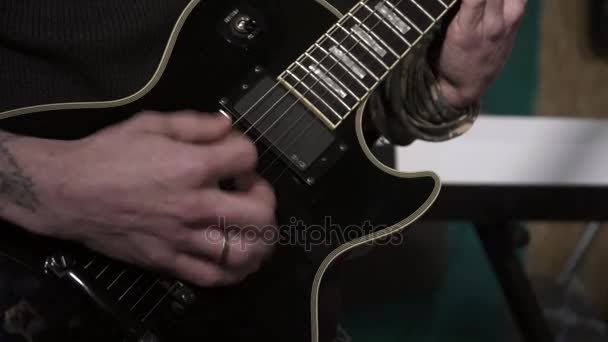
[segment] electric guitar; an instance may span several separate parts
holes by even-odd
[[[311,342],[319,341],[319,290],[328,271],[349,252],[400,232],[422,216],[439,195],[439,178],[432,171],[416,170],[401,172],[383,164],[372,151],[378,136],[365,112],[367,98],[455,4],[458,0],[190,0],[175,21],[155,71],[144,86],[127,97],[101,101],[76,99],[11,109],[0,114],[2,120],[26,120],[31,116],[44,115],[48,118],[65,115],[75,118],[90,118],[113,113],[136,113],[142,110],[170,111],[187,108],[203,111],[219,111],[229,116],[259,147],[259,172],[274,185],[281,217],[301,219],[307,226],[322,225],[330,218],[335,227],[359,227],[370,221],[370,228],[334,232],[338,237],[315,262],[317,271],[310,281],[310,304],[300,309],[308,312]],[[171,341],[171,323],[186,317],[192,308],[203,306],[216,290],[197,288],[187,283],[142,270],[62,242],[30,236],[17,229],[7,237],[4,230],[0,251],[2,266],[28,270],[50,297],[66,290],[73,295],[87,297],[100,315],[90,314],[102,331],[116,329],[130,340],[149,338]],[[400,198],[396,201],[386,202],[382,198]]]

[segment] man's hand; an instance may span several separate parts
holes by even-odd
[[[82,140],[67,142],[22,138],[5,143],[19,165],[31,179],[38,203],[35,210],[17,206],[7,206],[5,215],[36,233],[79,242],[98,252],[144,267],[166,272],[201,286],[219,286],[237,283],[256,270],[272,251],[272,244],[260,238],[252,239],[252,232],[261,233],[259,229],[274,229],[275,198],[272,189],[255,171],[257,156],[255,145],[241,134],[232,132],[230,121],[218,114],[175,113],[167,115],[144,113],[122,124],[109,128]],[[247,234],[237,234],[230,239],[227,257],[224,264],[219,263],[224,244],[222,230],[224,226],[248,228]],[[220,189],[218,183],[225,178],[234,178],[238,191],[227,192]]]
[[[450,105],[457,108],[463,108],[479,100],[485,91],[502,69],[512,49],[517,29],[520,21],[523,16],[526,0],[461,0],[461,7],[448,28],[441,50],[436,71],[440,89]]]

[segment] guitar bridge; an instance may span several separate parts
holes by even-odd
[[[57,253],[47,258],[44,267],[45,273],[55,275],[59,278],[71,281],[87,294],[100,308],[116,320],[130,336],[137,338],[151,334],[157,320],[167,314],[174,314],[178,316],[186,311],[197,300],[197,296],[191,288],[181,282],[168,279],[160,279],[152,273],[134,269],[101,256],[96,256],[89,261],[84,263],[63,253]]]

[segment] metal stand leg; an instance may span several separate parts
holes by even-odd
[[[527,243],[527,234],[522,228],[505,224],[493,225],[476,224],[477,231],[510,307],[511,311],[525,341],[534,342],[546,342],[555,341],[553,336],[527,277],[515,253],[516,248]]]

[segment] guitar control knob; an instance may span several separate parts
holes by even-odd
[[[249,15],[244,14],[237,16],[234,20],[234,28],[236,32],[247,35],[254,33],[257,29],[258,26],[256,20],[250,17]]]
[[[257,43],[263,35],[262,33],[267,31],[267,24],[265,16],[261,12],[250,6],[246,6],[244,7],[229,9],[219,22],[219,31],[225,40],[234,45],[245,48]]]

